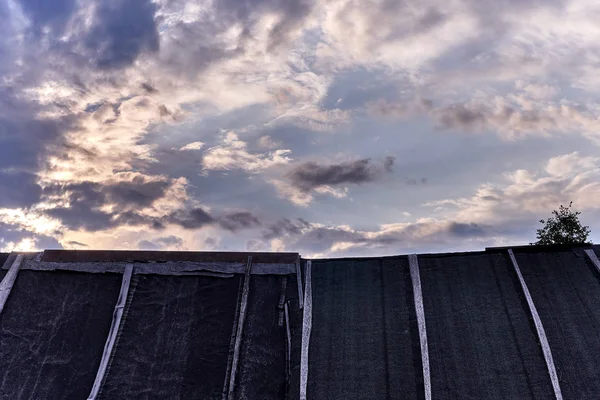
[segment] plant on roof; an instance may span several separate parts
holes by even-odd
[[[580,212],[571,210],[572,202],[566,207],[561,204],[559,209],[552,211],[552,216],[545,220],[543,219],[539,222],[545,225],[537,231],[537,242],[531,244],[538,245],[567,244],[592,244],[587,238],[591,232],[589,226],[583,226],[579,220]]]

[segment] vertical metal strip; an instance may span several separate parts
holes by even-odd
[[[125,268],[122,279],[121,287],[117,303],[114,310],[113,317],[109,333],[105,345],[102,357],[93,386],[90,395],[88,396],[88,400],[93,400],[97,399],[107,371],[121,323],[122,318],[128,295],[131,279],[133,272],[133,264],[128,264]]]
[[[518,278],[532,316],[537,333],[551,380],[555,395],[556,400],[562,400],[562,394],[550,347],[547,339],[543,325],[532,298],[521,272],[513,252],[512,249],[508,249],[508,253],[512,262],[513,266]]]
[[[286,339],[287,343],[286,350],[286,382],[290,383],[289,382],[289,377],[291,373],[291,332],[290,325],[289,312],[288,303],[286,302],[284,306],[285,319],[286,331]]]
[[[586,249],[585,252],[586,253],[588,257],[594,265],[598,272],[600,273],[600,261],[596,255],[593,249]]]
[[[0,314],[1,314],[9,296],[20,269],[24,256],[23,254],[18,254],[15,259],[5,276],[0,283]]]
[[[422,361],[423,374],[424,382],[425,400],[431,400],[431,385],[430,370],[427,338],[425,317],[419,268],[417,254],[412,254],[408,256],[409,262],[410,272],[413,290],[414,301],[419,333]]]
[[[310,260],[307,263],[305,278],[304,306],[303,315],[302,342],[301,352],[300,389],[300,400],[307,400],[308,369],[309,345],[312,326],[312,298],[311,275],[312,264]]]
[[[278,326],[283,328],[284,320],[284,304],[286,304],[285,300],[286,300],[287,281],[287,277],[288,276],[282,275],[280,279],[281,279],[281,289],[280,298],[278,306],[279,314]]]
[[[247,261],[246,271],[245,272],[243,289],[236,335],[234,349],[228,393],[228,400],[233,400],[234,396],[236,375],[237,375],[237,368],[239,360],[239,356],[241,345],[243,330],[247,307],[249,292],[250,278],[251,274],[252,258],[250,255]]]
[[[301,261],[299,257],[296,262],[296,275],[298,291],[299,307],[299,309],[303,309],[304,304],[303,287],[302,277],[301,266]]]

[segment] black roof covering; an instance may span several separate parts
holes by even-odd
[[[415,304],[415,280],[408,256],[311,260],[299,259],[298,253],[249,253],[61,251],[26,254],[0,316],[0,399],[87,399],[100,376],[98,399],[300,399],[305,381],[307,399],[427,399],[426,382],[431,382],[431,399],[556,399],[537,327],[507,248],[492,248],[482,252],[417,255],[424,313]],[[529,246],[511,248],[541,321],[553,358],[562,396],[566,399],[600,399],[600,274],[586,250],[600,254],[600,247],[548,247]],[[0,254],[2,288],[6,287],[16,254]],[[428,363],[424,361],[418,316],[425,317]],[[114,330],[114,344],[107,355],[105,346]],[[252,263],[260,264],[259,272],[252,272]],[[308,379],[301,378],[305,365]],[[97,375],[104,364],[107,372]]]

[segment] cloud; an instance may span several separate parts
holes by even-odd
[[[0,185],[2,189],[0,191],[0,208],[4,208],[29,207],[38,202],[42,192],[41,188],[37,183],[37,176],[31,173],[20,171],[8,170],[0,173]]]
[[[104,0],[96,6],[91,29],[84,40],[84,44],[96,66],[101,69],[113,69],[131,65],[143,51],[156,52],[159,48],[159,36],[155,20],[157,5],[149,0]]]
[[[266,240],[270,240],[283,237],[284,236],[296,236],[302,234],[302,232],[311,227],[311,224],[302,218],[298,218],[294,221],[287,218],[283,218],[270,225],[263,231],[262,235],[262,239]]]
[[[224,214],[219,217],[219,223],[222,228],[230,231],[235,232],[241,229],[247,229],[257,227],[261,225],[261,223],[257,217],[250,212],[246,211],[239,211],[235,212],[229,212]]]
[[[335,226],[329,226],[317,223],[311,223],[301,219],[294,221],[287,219],[282,219],[271,225],[263,232],[261,237],[262,243],[270,243],[273,251],[276,245],[280,251],[293,249],[309,257],[341,256],[346,255],[391,253],[396,254],[426,248],[435,248],[442,249],[459,239],[465,241],[462,246],[487,243],[492,243],[496,231],[492,227],[475,223],[467,223],[429,219],[423,219],[410,223],[394,223],[381,225],[378,230],[364,230],[354,229],[347,225]],[[254,247],[259,247],[260,243],[253,243]]]
[[[5,237],[20,248],[47,243],[38,236],[105,247],[135,247],[142,239],[160,247],[157,237],[179,236],[188,248],[203,248],[209,234],[218,247],[286,248],[293,235],[250,241],[249,232],[268,230],[269,221],[288,215],[291,202],[316,219],[305,233],[306,247],[336,254],[384,249],[387,236],[371,239],[386,228],[361,225],[350,200],[334,212],[314,199],[349,197],[352,187],[385,180],[385,191],[411,190],[397,210],[382,210],[378,218],[408,209],[416,219],[432,210],[419,210],[419,203],[442,199],[435,220],[394,229],[438,232],[424,235],[424,243],[462,241],[468,233],[468,240],[489,234],[508,235],[550,204],[573,196],[591,211],[590,198],[596,196],[592,161],[581,155],[563,155],[536,171],[529,156],[526,170],[514,171],[495,184],[480,184],[497,178],[480,173],[454,188],[450,199],[439,173],[416,170],[424,166],[417,158],[421,139],[434,131],[497,132],[504,140],[529,136],[524,144],[535,146],[572,134],[568,152],[577,148],[579,135],[600,142],[597,66],[600,34],[594,4],[582,0],[520,1],[404,1],[376,0],[204,2],[177,0],[37,1],[0,2],[0,127],[0,220],[14,227]],[[366,156],[394,150],[402,142],[402,158],[371,161]],[[440,134],[440,146],[451,152],[455,137]],[[465,151],[485,141],[496,138],[481,138],[465,142]],[[356,154],[357,159],[338,161],[333,154]],[[235,191],[253,199],[250,212]],[[349,226],[319,225],[322,220],[347,222]],[[334,238],[320,247],[314,237]],[[453,162],[440,150],[439,160]],[[215,143],[213,132],[224,132]],[[294,125],[293,136],[283,128]],[[263,190],[265,181],[275,190]],[[508,158],[505,165],[522,161]]]
[[[46,185],[42,191],[47,198],[62,197],[66,196],[70,204],[80,204],[92,208],[98,208],[108,204],[121,210],[133,208],[137,209],[152,206],[155,201],[165,196],[169,188],[177,182],[164,177],[151,177],[140,174],[130,173],[119,173],[111,180],[100,183],[87,181],[75,183],[58,183]]]
[[[247,143],[239,139],[238,135],[233,132],[228,132],[223,136],[221,145],[212,147],[205,152],[203,160],[203,165],[205,170],[219,170],[223,171],[240,169],[249,172],[257,172],[278,165],[290,163],[291,159],[287,156],[292,150],[284,149],[277,150],[267,153],[252,153],[247,150]]]
[[[550,158],[543,168],[537,171],[517,170],[504,174],[504,182],[495,184],[487,183],[479,186],[473,196],[454,199],[446,199],[430,202],[426,205],[442,208],[444,216],[454,218],[460,221],[469,221],[503,227],[513,234],[531,231],[533,236],[533,226],[539,219],[544,217],[561,204],[568,204],[571,200],[576,209],[589,212],[596,212],[600,207],[595,199],[600,198],[600,157],[585,157],[575,152]]]
[[[198,207],[192,209],[187,212],[177,212],[171,215],[167,216],[166,221],[174,224],[179,225],[186,229],[196,229],[212,224],[216,219],[203,209]]]
[[[489,234],[486,229],[482,225],[474,223],[466,223],[452,222],[448,228],[448,232],[453,235],[460,237],[480,237]]]
[[[179,149],[181,151],[200,150],[204,145],[204,143],[199,141],[195,142],[193,142],[188,144],[184,146]]]
[[[74,248],[88,248],[90,247],[86,244],[81,242],[75,241],[68,241],[65,243],[67,247]]]
[[[271,136],[267,135],[263,136],[261,136],[258,141],[258,145],[262,148],[269,149],[274,149],[282,146],[282,144],[283,143],[274,141]]]
[[[67,22],[71,16],[75,8],[76,0],[58,0],[54,1],[34,0],[18,0],[23,10],[30,20],[32,27],[38,35],[42,33],[45,27],[51,29],[57,35],[61,34],[65,28]]]
[[[144,82],[140,84],[140,86],[146,93],[151,94],[158,93],[159,91],[149,83],[145,82]]]
[[[384,161],[384,168],[386,172],[392,172],[392,169],[395,162],[396,158],[395,156],[387,156]]]
[[[371,114],[404,119],[425,114],[431,118],[437,129],[476,133],[494,131],[508,139],[513,139],[528,135],[549,135],[555,133],[563,134],[580,132],[600,144],[600,139],[597,132],[600,128],[600,105],[595,103],[584,105],[564,100],[557,102],[539,98],[548,95],[529,90],[519,94],[479,98],[466,102],[459,102],[443,105],[435,106],[433,102],[426,100],[409,101],[396,103],[381,101],[370,103],[367,108]]]
[[[58,241],[52,236],[44,234],[32,232],[14,221],[6,222],[2,221],[3,218],[0,217],[0,252],[23,251],[34,251],[39,248],[57,249],[61,249],[62,247]]]
[[[155,243],[151,241],[147,240],[142,240],[140,241],[139,241],[137,246],[139,250],[158,250],[160,247]]]
[[[313,1],[301,0],[291,2],[283,0],[258,1],[240,2],[233,0],[227,0],[216,3],[216,9],[217,15],[232,23],[241,23],[243,27],[242,31],[242,35],[247,35],[254,30],[254,24],[256,24],[256,19],[261,15],[270,14],[275,17],[268,32],[267,49],[272,51],[289,42],[293,37],[295,31],[301,26],[305,19],[309,14],[313,6]]]
[[[382,169],[372,164],[371,159],[360,159],[352,161],[343,162],[336,164],[319,164],[315,162],[307,162],[296,166],[289,171],[286,176],[293,186],[305,192],[324,186],[332,186],[350,184],[361,184],[375,181],[379,179],[382,174]],[[383,171],[390,172],[394,162],[394,157],[387,157],[384,162]]]
[[[575,152],[550,158],[538,171],[518,170],[504,174],[505,182],[494,184],[484,184],[478,187],[473,196],[429,202],[425,206],[438,208],[429,217],[410,222],[381,224],[378,229],[364,230],[354,228],[349,225],[329,225],[301,220],[283,219],[267,226],[262,232],[259,243],[252,243],[254,247],[266,246],[272,249],[301,251],[304,256],[344,256],[374,254],[396,254],[415,251],[471,250],[487,246],[507,245],[526,242],[534,237],[535,224],[560,205],[573,201],[574,207],[582,212],[581,221],[586,224],[586,218],[597,216],[600,210],[600,206],[596,200],[600,195],[600,157],[582,156]]]
[[[318,49],[320,57],[337,66],[349,66],[359,64],[381,64],[399,68],[416,69],[426,63],[437,58],[466,41],[475,38],[477,34],[477,18],[462,2],[446,3],[431,1],[417,3],[412,1],[397,2],[388,0],[363,2],[350,0],[330,2],[323,6],[324,19],[322,27],[326,39]]]
[[[153,250],[176,249],[180,249],[183,245],[183,239],[173,235],[168,235],[170,236],[161,237],[151,240],[143,240],[139,241],[137,247],[141,250]]]
[[[294,186],[287,183],[287,182],[275,179],[268,181],[274,186],[279,197],[290,201],[297,206],[306,207],[313,201],[313,196],[309,193],[299,189]]]

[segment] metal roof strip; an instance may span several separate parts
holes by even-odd
[[[246,263],[222,262],[185,262],[134,263],[135,267],[134,274],[177,275],[193,275],[208,272],[222,274],[245,274],[246,268]],[[72,262],[57,262],[37,261],[31,260],[22,264],[21,269],[25,270],[52,271],[56,270],[95,273],[122,273],[130,263],[120,262],[84,262],[80,263]],[[292,263],[257,263],[253,264],[251,273],[254,275],[292,275],[296,273],[296,266]]]
[[[559,381],[552,354],[543,325],[536,308],[528,288],[518,265],[512,249],[508,249],[508,253],[512,262],[515,271],[517,275],[531,313],[543,353],[554,391],[556,400],[562,400],[562,394]]]
[[[104,349],[102,357],[94,383],[90,395],[88,396],[88,400],[95,400],[100,392],[101,387],[104,381],[105,375],[107,371],[121,323],[125,305],[127,300],[131,279],[133,272],[133,265],[129,264],[125,268],[123,275],[121,287],[117,303],[114,311],[111,325]]]
[[[296,262],[296,277],[298,290],[299,308],[299,309],[303,309],[304,304],[303,291],[302,273],[301,268],[301,261],[299,257]]]
[[[23,254],[18,254],[13,262],[10,267],[7,273],[0,283],[0,314],[1,314],[9,296],[20,269],[24,256]]]
[[[600,272],[600,261],[596,255],[593,249],[586,249],[585,252],[591,261],[594,265],[597,271]]]
[[[287,342],[286,351],[286,379],[289,384],[289,379],[291,368],[291,334],[288,303],[287,301],[284,306],[285,319],[286,333],[286,344]]]
[[[311,335],[312,325],[312,298],[311,275],[312,264],[310,260],[307,263],[305,278],[304,309],[303,318],[302,339],[301,352],[300,379],[300,400],[307,400],[307,395],[308,373],[309,368],[308,364],[310,335]]]
[[[431,400],[431,383],[429,359],[425,317],[419,268],[417,254],[412,254],[408,256],[409,262],[411,279],[412,283],[415,308],[417,318],[420,342],[422,362],[424,383],[425,399],[427,400]]]
[[[239,356],[241,345],[243,330],[247,307],[250,286],[250,278],[252,266],[252,256],[249,256],[248,258],[244,280],[242,296],[236,334],[232,363],[228,395],[228,400],[233,400],[234,398],[235,383],[237,371],[237,367],[239,360]]]

